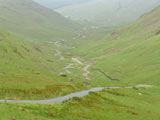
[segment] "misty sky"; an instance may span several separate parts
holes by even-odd
[[[35,0],[33,1],[39,2],[39,3],[51,8],[54,9],[65,6],[72,4],[79,3],[87,2],[91,1],[95,1],[93,0]]]

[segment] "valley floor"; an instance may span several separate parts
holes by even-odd
[[[92,31],[90,29],[86,31],[82,31],[73,35],[71,30],[71,34],[66,36],[69,39],[57,38],[52,37],[52,29],[41,26],[39,30],[34,34],[30,31],[32,35],[37,35],[38,35],[37,44],[31,36],[31,42],[24,41],[15,36],[0,30],[0,95],[3,103],[0,103],[0,120],[160,120],[160,74],[160,29],[160,6],[150,13],[143,16],[132,24],[114,30],[106,31],[97,29]],[[45,105],[41,104],[23,103],[6,103],[5,100],[11,100],[11,102],[17,102],[20,100],[42,100],[64,96],[75,92],[98,87],[105,87],[114,88],[109,86],[118,86],[119,89],[106,89],[94,92],[96,90],[87,91],[87,96],[80,96],[83,98],[77,98],[77,96],[73,96],[71,100],[66,99],[62,100],[62,104],[49,104]],[[129,87],[131,89],[125,88],[120,88],[123,86],[131,86],[142,85],[140,84],[153,85],[149,88]],[[67,28],[57,33],[57,34],[64,37],[62,33],[66,33],[68,26]],[[45,34],[41,39],[41,32],[46,34],[48,36],[46,39]],[[6,9],[10,11],[11,5]],[[4,16],[9,15],[2,12]],[[49,23],[53,23],[49,21],[45,24]],[[24,37],[29,35],[25,34]],[[23,12],[20,9],[19,12]],[[13,0],[8,0],[13,2]],[[28,26],[28,24],[23,27]],[[47,28],[46,30],[42,28]]]

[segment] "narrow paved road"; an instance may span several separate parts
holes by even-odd
[[[85,91],[76,92],[62,97],[52,98],[54,99],[42,100],[0,100],[0,102],[7,103],[25,103],[40,104],[50,104],[61,103],[68,100],[73,98],[74,97],[83,97],[89,94],[89,92],[93,92],[100,91],[104,89],[118,89],[122,88],[127,89],[134,88],[130,86],[126,86],[128,87],[103,87],[93,88],[89,90],[83,90]],[[136,85],[138,86],[134,86],[137,88],[151,87],[151,85]]]

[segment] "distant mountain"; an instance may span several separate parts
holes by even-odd
[[[85,3],[93,0],[33,0],[41,4],[42,5],[43,5],[52,9],[55,9],[70,5],[81,3]]]
[[[145,13],[148,12],[157,6],[160,5],[160,0],[93,0],[87,3],[75,4],[61,8],[57,9],[56,11],[64,15],[65,16],[72,18],[70,19],[79,20],[86,20],[95,24],[102,26],[113,27],[123,25],[131,22],[135,20]]]
[[[62,16],[58,13],[53,11],[53,10],[46,8],[31,0],[0,0],[0,23],[1,29],[3,29],[9,32],[17,35],[22,37],[26,39],[48,40],[53,40],[57,38],[62,38],[62,34],[64,38],[65,37],[66,37],[74,34],[77,29],[77,24],[74,23],[74,22],[67,19]]]

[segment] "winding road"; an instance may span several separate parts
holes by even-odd
[[[75,97],[83,97],[89,94],[89,92],[93,92],[100,91],[104,89],[118,89],[122,88],[124,89],[128,89],[135,88],[131,86],[126,86],[128,87],[102,87],[92,88],[88,90],[84,90],[79,92],[72,93],[68,95],[60,97],[50,99],[46,100],[0,100],[1,103],[25,103],[40,104],[48,104],[63,103],[63,102],[71,99]],[[85,71],[85,73],[83,73],[83,76],[88,80],[90,80],[91,79],[89,75],[90,71],[88,70],[91,65],[92,64],[86,63],[81,62],[78,58],[72,58],[73,61],[79,63],[77,64],[85,65],[83,69],[83,71]],[[56,52],[55,56],[60,56],[60,58],[58,59],[62,60],[65,58],[62,56],[60,51],[56,50]],[[67,69],[70,69],[71,68],[73,64],[70,64],[64,68],[68,74],[72,73]],[[138,85],[134,87],[137,88],[144,88],[151,87],[151,85]]]
[[[69,100],[75,97],[83,97],[89,94],[89,92],[93,92],[100,91],[104,89],[118,89],[122,88],[127,89],[135,88],[131,86],[126,86],[128,87],[103,87],[91,88],[90,90],[86,90],[78,92],[72,93],[68,95],[64,96],[51,99],[45,100],[0,100],[0,102],[5,103],[25,103],[40,104],[48,104],[63,103],[65,101]],[[151,87],[151,85],[136,85],[138,86],[134,86],[137,88],[144,88]]]

